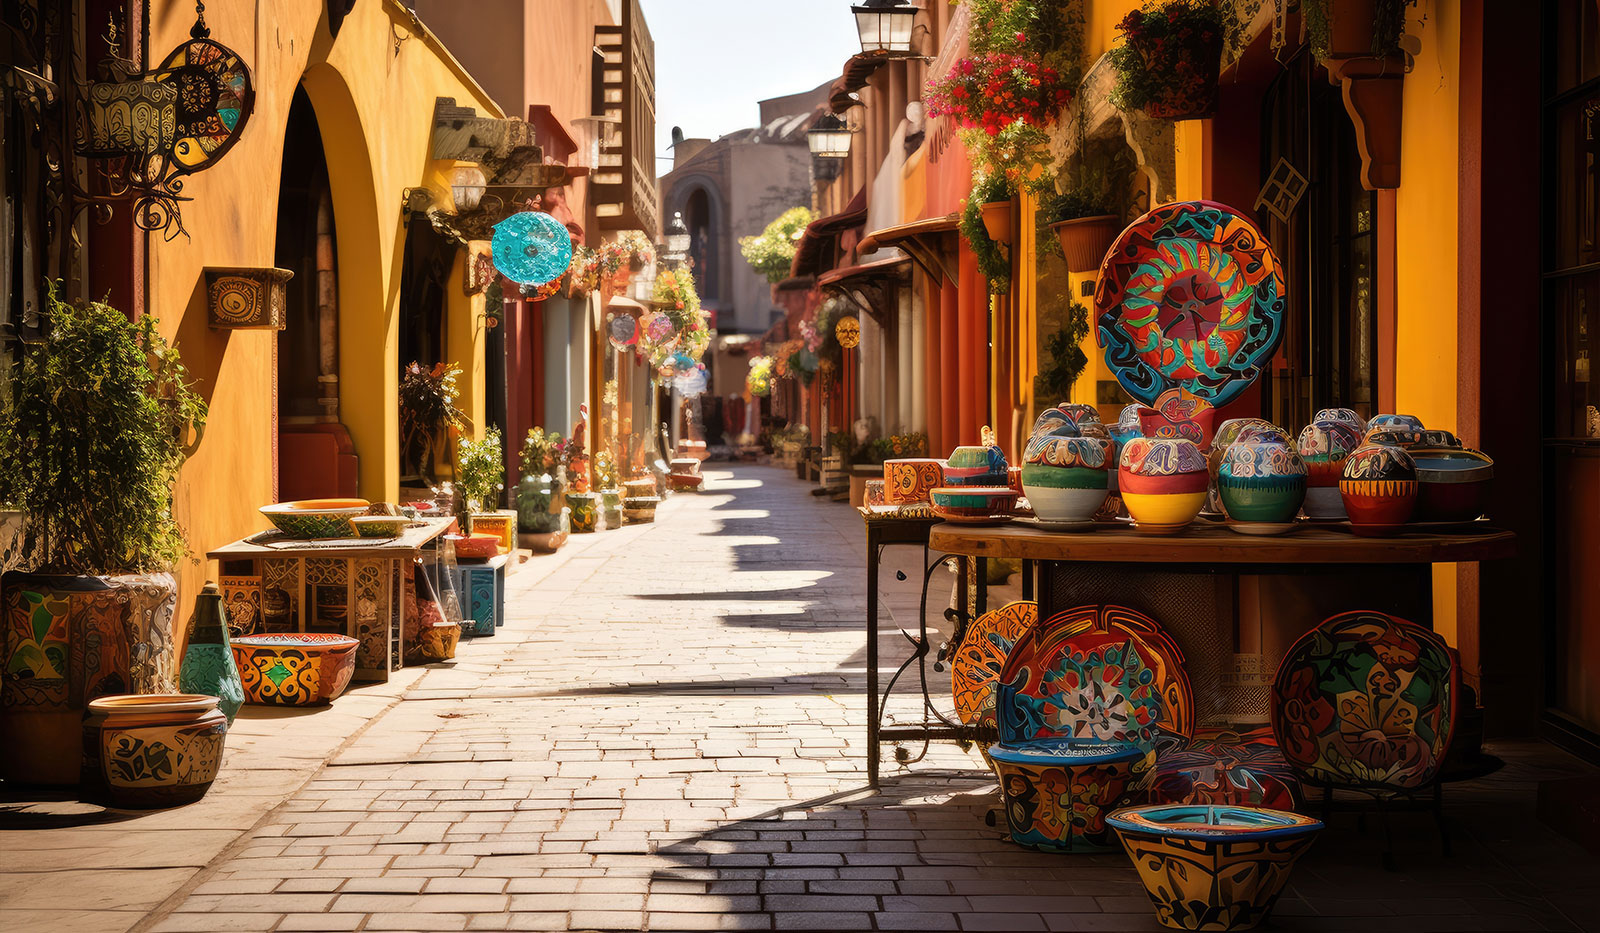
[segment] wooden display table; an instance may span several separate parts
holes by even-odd
[[[259,595],[257,632],[321,632],[347,634],[358,639],[355,680],[386,681],[390,672],[403,666],[404,571],[415,559],[439,560],[435,540],[451,526],[453,518],[420,519],[421,524],[392,539],[290,539],[274,531],[261,533],[210,551],[206,557],[219,562],[219,579],[226,589],[249,586],[252,579]]]

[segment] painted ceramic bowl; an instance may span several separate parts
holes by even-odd
[[[1364,443],[1399,447],[1407,449],[1417,446],[1422,442],[1423,431],[1399,427],[1369,429],[1362,439]]]
[[[460,535],[448,534],[443,537],[452,542],[458,559],[486,559],[496,556],[500,541],[499,535],[476,532],[470,535]]]
[[[1196,444],[1186,439],[1140,437],[1132,440],[1123,447],[1119,469],[1119,484],[1122,498],[1134,522],[1142,525],[1169,526],[1185,526],[1197,516],[1205,501],[1208,479],[1205,458]]]
[[[1248,432],[1227,449],[1218,473],[1218,489],[1225,512],[1232,521],[1254,523],[1281,523],[1293,521],[1301,508],[1307,486],[1307,468],[1296,448],[1274,434]]]
[[[305,539],[350,537],[356,534],[349,519],[366,514],[370,503],[363,499],[321,499],[285,502],[263,507],[259,510],[280,531],[287,536]]]
[[[248,636],[232,640],[231,644],[240,673],[247,703],[266,705],[308,706],[328,704],[345,690],[354,674],[358,639],[344,635],[320,633],[276,633]]]
[[[1326,420],[1341,422],[1353,428],[1360,435],[1365,433],[1367,426],[1367,421],[1355,410],[1348,408],[1326,408],[1317,411],[1312,420],[1313,422]]]
[[[1320,821],[1291,812],[1244,806],[1161,804],[1117,810],[1105,820],[1120,838],[1136,868],[1161,924],[1174,929],[1216,931],[1251,929],[1265,921],[1285,887],[1294,866],[1324,826]]]
[[[699,490],[703,484],[704,476],[697,474],[668,473],[667,478],[668,487],[674,491],[682,492]]]
[[[89,701],[83,724],[82,784],[88,797],[104,796],[113,808],[144,809],[177,806],[199,800],[207,792],[219,771],[228,723],[215,696],[193,694],[111,695]]]
[[[1088,522],[1098,512],[1107,497],[1115,463],[1115,444],[1107,437],[1083,436],[1075,425],[1064,425],[1053,429],[1055,433],[1036,434],[1030,439],[1024,454],[1024,465],[1021,469],[1021,485],[1037,517],[1049,522]]]
[[[1424,430],[1424,424],[1416,417],[1411,415],[1382,413],[1375,415],[1366,422],[1365,430],[1369,432],[1373,430],[1408,430],[1420,432]]]
[[[1479,451],[1462,448],[1439,447],[1426,449],[1414,447],[1410,452],[1415,464],[1419,487],[1415,519],[1419,521],[1440,522],[1457,522],[1472,521],[1483,513],[1489,484],[1494,474],[1494,461]]]
[[[986,446],[962,446],[955,449],[946,462],[943,471],[945,485],[950,486],[1008,486],[1008,463],[999,446]]]
[[[1130,742],[1054,737],[1014,745],[990,744],[988,754],[1001,788],[1008,827],[1013,842],[1024,847],[1053,852],[1093,852],[1111,848],[1115,843],[1105,819],[1133,781],[1135,765],[1144,760],[1146,752]]]
[[[410,520],[402,516],[396,517],[385,515],[362,515],[351,517],[348,521],[360,537],[381,538],[389,538],[400,537]]]
[[[1007,486],[990,487],[974,486],[939,487],[931,491],[933,512],[939,517],[947,521],[959,523],[988,523],[1008,520],[1018,497],[1016,492]]]
[[[1339,488],[1343,502],[1355,532],[1366,534],[1379,534],[1393,531],[1412,518],[1418,494],[1418,484],[1415,463],[1409,454],[1401,447],[1367,443],[1353,451],[1345,462]]]
[[[884,485],[887,504],[913,504],[929,501],[929,492],[934,488],[944,485],[944,465],[942,461],[929,458],[888,459],[884,463]]]
[[[1255,427],[1266,429],[1277,428],[1271,422],[1260,418],[1246,417],[1229,419],[1221,423],[1214,432],[1210,446],[1206,451],[1208,478],[1209,482],[1206,504],[1201,512],[1211,515],[1220,515],[1223,511],[1220,495],[1217,489],[1217,478],[1225,451],[1237,440],[1243,429]]]

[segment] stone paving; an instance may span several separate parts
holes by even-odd
[[[976,754],[937,744],[908,771],[889,765],[879,792],[864,789],[863,532],[853,509],[813,499],[805,485],[770,467],[710,468],[707,492],[664,502],[656,524],[599,533],[549,573],[513,577],[509,624],[494,637],[463,644],[455,664],[430,668],[305,784],[164,902],[135,929],[156,931],[635,930],[1157,930],[1132,868],[1123,855],[1051,856],[1013,847],[984,819],[998,797]],[[1452,787],[1447,804],[1455,852],[1442,858],[1429,817],[1397,817],[1398,872],[1381,868],[1382,834],[1340,815],[1301,864],[1273,928],[1314,931],[1594,930],[1600,863],[1532,820],[1536,780],[1582,771],[1574,761],[1530,743],[1493,749],[1511,763],[1491,777]],[[885,574],[890,606],[907,622],[917,600],[916,552],[900,551]],[[894,631],[882,641],[886,657],[897,657],[906,643]],[[948,681],[929,673],[936,695]]]

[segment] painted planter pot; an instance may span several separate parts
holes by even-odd
[[[515,546],[518,513],[513,510],[496,510],[488,512],[472,512],[472,529],[474,533],[493,534],[499,537],[499,553],[509,553]]]
[[[656,508],[661,500],[658,496],[625,496],[622,500],[622,511],[626,522],[632,524],[654,522]]]
[[[289,537],[307,539],[352,537],[356,533],[349,519],[366,514],[371,503],[363,499],[323,499],[286,502],[263,507],[259,510],[280,532]]]
[[[217,697],[193,694],[159,694],[140,696],[110,696],[90,701],[82,726],[83,759],[81,781],[87,797],[105,797],[113,807],[137,809],[168,807],[191,803],[204,796],[218,773],[225,742],[227,718],[217,707]]]
[[[1311,422],[1324,421],[1335,421],[1346,424],[1355,430],[1358,436],[1365,433],[1367,426],[1367,421],[1355,410],[1348,408],[1326,408],[1317,411]]]
[[[1360,533],[1383,533],[1409,521],[1414,511],[1418,494],[1417,471],[1412,457],[1401,447],[1368,443],[1352,452],[1345,462],[1339,489],[1353,529]]]
[[[1186,439],[1151,438],[1141,437],[1131,441],[1123,448],[1119,470],[1119,484],[1122,498],[1135,523],[1160,526],[1182,526],[1193,520],[1204,505],[1208,483],[1206,461],[1198,446]]]
[[[1011,840],[1021,846],[1051,852],[1095,852],[1111,848],[1115,842],[1105,820],[1133,781],[1135,765],[1143,760],[1146,752],[1131,743],[1057,737],[1014,745],[990,744],[988,754],[999,781]]]
[[[1036,515],[1042,520],[1060,522],[1090,521],[1103,505],[1108,494],[1114,463],[1115,443],[1107,437],[1082,436],[1075,425],[1063,425],[1054,429],[1062,433],[1035,433],[1028,442],[1021,471],[1021,484]]]
[[[1126,849],[1155,908],[1157,920],[1169,928],[1198,931],[1224,931],[1254,928],[1266,920],[1286,885],[1294,866],[1324,826],[1320,821],[1291,812],[1252,807],[1175,805],[1160,804],[1119,810],[1106,818]]]
[[[698,491],[702,486],[704,478],[701,474],[669,473],[666,478],[668,486],[672,491],[683,492]]]
[[[1302,430],[1298,440],[1299,452],[1308,470],[1308,488],[1304,507],[1308,518],[1315,520],[1341,520],[1347,517],[1342,500],[1337,489],[1346,459],[1362,443],[1359,430],[1343,420],[1319,418]]]
[[[423,629],[419,643],[419,651],[424,659],[431,662],[450,660],[455,657],[461,633],[461,625],[446,620],[437,622]]]
[[[327,704],[340,695],[349,684],[355,668],[357,639],[343,635],[319,633],[283,633],[255,635],[233,640],[232,647],[241,675],[247,703],[266,705],[307,706]]]
[[[985,523],[1008,519],[1018,497],[1017,493],[1008,486],[991,487],[971,486],[937,488],[931,491],[933,512],[939,517],[947,521],[962,523]]]
[[[959,446],[952,452],[943,469],[944,484],[948,486],[1008,486],[1008,463],[999,446]]]
[[[1217,489],[1217,479],[1223,457],[1229,447],[1236,441],[1243,430],[1249,428],[1276,429],[1275,425],[1264,419],[1252,417],[1227,419],[1217,427],[1206,455],[1209,481],[1206,504],[1202,512],[1209,515],[1220,515],[1223,511],[1220,495]]]
[[[927,458],[888,459],[884,463],[884,485],[887,504],[911,504],[929,501],[929,491],[944,484],[944,464],[939,460]]]
[[[1241,438],[1227,449],[1218,473],[1218,491],[1226,513],[1233,521],[1275,523],[1292,522],[1301,508],[1307,487],[1307,468],[1296,449],[1278,437],[1253,434]]]
[[[1462,448],[1438,447],[1434,448],[1413,448],[1410,452],[1415,464],[1419,485],[1415,519],[1419,521],[1442,522],[1462,522],[1475,520],[1483,512],[1489,484],[1494,474],[1494,461],[1479,451]]]
[[[569,517],[571,531],[575,533],[591,533],[597,530],[599,517],[599,496],[595,493],[571,493],[566,497],[570,511]]]

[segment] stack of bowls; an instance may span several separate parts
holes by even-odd
[[[1173,534],[1183,529],[1197,516],[1205,501],[1208,481],[1206,461],[1198,446],[1188,439],[1139,437],[1129,441],[1123,448],[1119,468],[1119,483],[1123,499],[1137,529],[1151,534]]]

